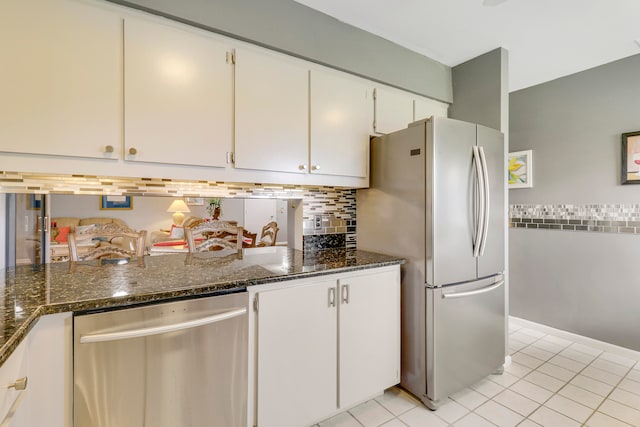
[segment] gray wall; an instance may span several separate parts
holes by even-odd
[[[533,149],[534,188],[510,190],[510,203],[640,203],[640,186],[620,186],[621,148],[621,133],[640,130],[640,55],[635,55],[612,63],[536,86],[511,93],[510,98],[511,110],[510,151]]]
[[[367,32],[360,30],[291,0],[129,0],[109,0],[113,2],[150,11],[211,30],[310,60],[446,102],[452,102],[451,81],[451,71],[449,67]]]
[[[452,68],[453,97],[455,101],[449,109],[450,117],[487,126],[507,133],[509,108],[508,99],[508,52],[502,48],[498,48]]]
[[[515,92],[510,95],[510,151],[533,149],[534,188],[509,190],[511,204],[549,204],[640,203],[640,186],[620,186],[620,134],[640,129],[640,54],[543,84]],[[510,229],[510,302],[512,315],[640,351],[640,336],[637,329],[640,324],[640,279],[637,271],[640,235],[630,235],[548,230]]]

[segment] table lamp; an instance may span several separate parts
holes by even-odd
[[[184,218],[184,212],[191,212],[188,207],[182,199],[178,199],[173,201],[169,208],[168,207],[167,212],[174,212],[172,216],[174,225],[182,225]]]

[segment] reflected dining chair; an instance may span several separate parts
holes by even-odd
[[[132,258],[136,257],[139,266],[144,267],[144,259],[145,243],[147,231],[143,230],[137,232],[124,225],[116,223],[108,223],[100,225],[78,232],[70,233],[67,238],[69,253],[70,271],[74,271],[78,261],[100,260],[102,265],[107,260],[112,259],[126,259],[128,263]],[[87,242],[93,242],[93,244],[87,244]]]
[[[252,233],[248,231],[245,229],[243,229],[243,248],[252,248],[256,247],[257,233]]]
[[[229,249],[236,250],[241,254],[243,245],[243,227],[233,225],[221,220],[212,220],[210,221],[203,221],[196,223],[189,227],[185,227],[185,236],[187,241],[189,253],[203,252],[213,250]]]
[[[275,246],[276,242],[277,234],[279,229],[276,221],[271,221],[266,225],[262,228],[260,240],[257,245],[258,247],[271,246]]]

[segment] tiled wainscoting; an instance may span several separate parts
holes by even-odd
[[[194,181],[148,178],[124,178],[82,175],[56,175],[34,174],[0,171],[0,192],[9,193],[45,193],[90,195],[94,194],[113,195],[147,196],[257,198],[302,199],[303,207],[303,226],[304,246],[318,248],[336,247],[337,244],[347,248],[355,248],[356,206],[355,190],[332,187],[289,185],[235,183],[209,181]],[[315,228],[315,216],[320,214],[320,226]]]
[[[616,233],[640,234],[640,204],[591,204],[583,205],[561,204],[539,205],[515,204],[510,206],[509,214],[511,227],[532,229],[550,229],[568,231],[582,231]]]
[[[491,375],[484,380],[454,395],[435,412],[428,410],[417,399],[398,388],[392,388],[383,395],[320,423],[319,427],[339,426],[344,427],[447,427],[537,426],[556,427],[585,425],[592,427],[640,426],[640,354],[632,351],[616,351],[615,347],[556,331],[511,319],[509,330],[509,347],[512,358],[503,375]]]

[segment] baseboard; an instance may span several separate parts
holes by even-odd
[[[640,352],[616,345],[565,331],[514,316],[509,316],[509,321],[534,330],[549,334],[604,351],[635,360],[640,360]]]

